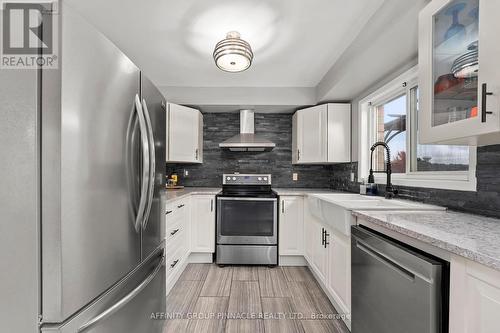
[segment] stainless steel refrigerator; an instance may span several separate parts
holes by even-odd
[[[165,311],[164,245],[161,236],[165,217],[162,213],[160,194],[165,182],[165,101],[161,93],[119,49],[64,2],[60,2],[58,10],[59,40],[59,69],[23,70],[0,70],[0,153],[3,159],[0,171],[0,194],[1,206],[0,253],[3,265],[0,277],[0,332],[87,332],[91,333],[132,332],[161,332],[162,322],[151,318],[153,314]]]

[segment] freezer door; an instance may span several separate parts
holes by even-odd
[[[135,228],[141,189],[137,188],[135,197],[128,186],[141,185],[140,181],[144,176],[141,169],[141,136],[147,139],[144,123],[142,133],[138,116],[140,73],[137,67],[112,43],[72,10],[65,2],[61,2],[59,14],[62,18],[60,33],[60,47],[61,53],[59,70],[43,70],[41,83],[42,173],[41,223],[42,233],[42,319],[44,323],[57,323],[62,322],[95,299],[137,266],[141,262],[140,251],[140,227]],[[131,167],[126,142],[129,137],[138,144],[131,144],[132,154],[138,160]],[[127,172],[131,169],[135,172],[130,181]]]
[[[166,150],[166,101],[161,93],[150,80],[141,73],[141,88],[142,106],[149,129],[150,139],[150,152],[151,156],[150,161],[152,167],[148,195],[148,201],[142,227],[142,259],[146,258],[158,245],[162,241],[163,229],[166,224],[165,217],[165,211],[162,207],[161,195],[165,188],[166,178],[166,158],[165,154]]]
[[[162,333],[163,320],[157,320],[157,314],[165,312],[166,305],[165,288],[165,271],[163,249],[160,249],[122,281],[70,320],[62,324],[54,325],[43,325],[41,331],[45,332],[74,333],[115,333],[119,332],[142,333]]]

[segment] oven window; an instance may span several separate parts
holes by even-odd
[[[240,201],[232,200],[222,200],[220,207],[220,229],[219,231],[222,236],[274,236],[274,218],[275,211],[274,209],[276,201],[252,201],[244,200]]]

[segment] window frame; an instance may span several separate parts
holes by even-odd
[[[407,113],[406,122],[406,173],[392,173],[392,181],[393,185],[416,187],[470,191],[477,191],[476,168],[477,150],[475,146],[469,146],[469,171],[412,171],[412,165],[413,157],[416,153],[417,141],[417,133],[415,124],[417,120],[417,110],[411,107],[411,90],[418,86],[418,66],[415,66],[367,96],[359,102],[358,133],[359,146],[358,157],[358,179],[368,179],[370,156],[370,148],[376,138],[376,130],[375,125],[376,117],[374,112],[376,107],[397,97],[406,94]],[[375,180],[376,184],[386,184],[386,174],[375,173]]]

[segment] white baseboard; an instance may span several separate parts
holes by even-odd
[[[312,273],[314,277],[324,292],[325,293],[336,310],[342,312],[342,308],[339,303],[335,300],[326,286],[321,280],[313,267],[306,261],[307,265]],[[350,316],[351,314],[349,312],[349,318],[347,318],[343,319],[344,322],[350,331],[351,331],[351,321]]]
[[[307,263],[304,257],[300,255],[285,255],[279,257],[279,265],[282,266],[307,266]]]
[[[191,263],[212,263],[213,261],[213,253],[201,253],[191,252],[188,258],[188,262]]]

